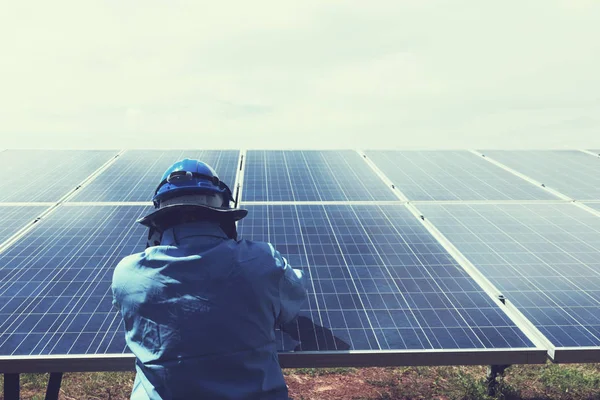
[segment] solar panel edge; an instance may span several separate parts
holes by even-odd
[[[396,197],[390,193],[384,182],[379,181],[372,170],[360,160],[359,154],[353,150],[314,150],[308,151],[286,150],[248,150],[244,172],[244,191],[248,201],[322,201],[333,200],[337,201],[356,200],[370,201],[375,200],[392,200]]]
[[[560,360],[572,360],[562,362],[596,362],[600,361],[600,345],[596,346],[583,346],[565,347],[552,340],[552,337],[547,335],[538,328],[534,320],[527,317],[521,310],[519,306],[510,300],[510,295],[509,298],[505,300],[507,307],[511,307],[515,315],[523,320],[529,327],[541,340],[541,345],[548,348],[549,357],[557,362]],[[503,293],[498,287],[487,279],[483,270],[475,265],[476,261],[470,262],[471,257],[466,254],[462,254],[467,260],[483,278],[489,282],[498,294]],[[576,210],[573,203],[563,203],[561,204],[552,204],[547,206],[564,208],[566,210]],[[526,203],[521,205],[496,205],[495,207],[513,207],[520,206],[524,207],[531,206]],[[433,204],[428,206],[430,210],[434,208],[445,207]],[[447,206],[450,208],[461,207],[465,205],[455,204]],[[439,222],[441,217],[434,216],[432,224],[436,224],[435,219]],[[446,238],[454,246],[454,240],[450,237]],[[459,216],[453,218],[464,218],[464,211]],[[582,349],[587,349],[591,350],[588,354]],[[480,204],[472,207],[483,207],[484,205]],[[586,211],[581,210],[583,218]],[[449,211],[444,210],[443,213],[449,213]],[[431,217],[426,218],[431,220]],[[504,249],[508,252],[510,250]]]
[[[420,151],[382,150],[370,150],[362,153],[386,176],[388,181],[402,192],[403,196],[412,201],[465,200],[552,200],[556,196],[538,185],[534,185],[500,166],[493,163],[488,163],[485,157],[473,150]],[[415,159],[415,154],[421,158]]]
[[[26,181],[28,186],[19,186],[10,181],[11,187],[8,197],[13,203],[22,200],[26,202],[60,202],[71,193],[76,190],[93,174],[117,154],[117,150],[98,150],[90,151],[91,155],[82,150],[45,150],[35,159],[41,171],[36,177],[41,178],[46,178],[42,183],[32,180]],[[33,189],[29,197],[22,199],[23,193],[28,188]],[[69,153],[70,158],[62,158],[58,156],[65,152]],[[58,174],[60,167],[64,167],[68,171]],[[18,152],[38,151],[42,150],[12,150]],[[47,175],[54,171],[59,176]],[[52,159],[50,155],[58,157],[58,159]],[[7,202],[5,196],[1,202]],[[90,167],[95,168],[89,171]]]
[[[585,155],[586,151],[572,149],[570,150],[486,150],[486,157],[490,157],[502,165],[527,177],[555,195],[565,199],[581,201],[593,199],[600,197],[599,182],[597,175],[597,166],[592,158]],[[543,162],[544,167],[549,170],[545,171],[533,165],[536,161]],[[524,155],[528,158],[523,159]]]
[[[572,350],[564,348],[557,348],[556,350],[561,352],[563,353],[569,351],[575,351],[573,350]],[[595,350],[597,348],[593,347],[592,346],[591,350]],[[581,350],[581,348],[574,348],[577,350]],[[530,202],[523,201],[523,203],[528,203]],[[566,355],[562,357],[568,357],[567,355]],[[0,362],[2,360],[1,356],[0,358]],[[402,352],[403,355],[406,352]],[[295,355],[293,356],[296,356],[296,353]],[[299,354],[297,354],[297,355],[301,355]],[[307,353],[302,353],[305,354]],[[285,354],[287,354],[286,352]],[[567,358],[563,358],[565,359]],[[544,351],[545,353],[545,350]]]
[[[451,350],[437,351],[440,349],[419,351],[411,350],[400,350],[386,351],[384,356],[392,366],[399,363],[410,362],[405,360],[411,360],[420,364],[431,363],[431,365],[438,365],[450,363],[464,363],[469,361],[473,363],[490,363],[497,363],[504,361],[513,363],[538,362],[543,362],[542,356],[546,357],[544,352],[530,348],[502,349],[492,349],[488,348],[469,351],[464,348],[460,350]],[[347,360],[340,358],[345,352],[332,353],[327,361],[331,367],[345,362],[358,363],[365,363],[365,365],[375,365],[381,359],[371,352],[358,350],[350,352]],[[301,362],[302,358],[310,356],[309,363],[316,363],[319,357],[319,353],[313,357],[305,353],[297,353],[290,359],[290,363]],[[54,356],[41,355],[30,358],[38,361],[64,359],[71,362],[74,356]],[[124,355],[116,358],[129,359]],[[28,364],[24,368],[28,368],[33,364]],[[88,358],[94,359],[99,357],[93,356]],[[98,360],[99,364],[94,366],[104,365]],[[88,355],[80,355],[85,359]],[[105,357],[112,357],[108,353]],[[108,368],[104,366],[102,370]]]
[[[125,150],[114,163],[109,166],[92,182],[73,196],[72,200],[83,202],[89,201],[94,202],[136,201],[151,200],[152,195],[158,181],[169,165],[183,158],[199,158],[210,164],[216,171],[221,179],[232,188],[237,170],[237,161],[239,161],[240,149],[214,150],[201,150]]]
[[[48,217],[53,211],[70,198],[77,195],[77,191],[84,187],[92,181],[115,162],[118,157],[125,151],[122,150],[112,156],[103,164],[91,173],[72,189],[66,193],[55,202],[48,202],[49,204],[53,204],[43,211],[36,217],[16,232],[9,238],[1,243],[0,244],[0,254],[9,248],[36,227],[36,223],[42,219]]]
[[[276,211],[277,209],[281,210],[281,206],[270,206],[267,204],[262,205],[262,206],[265,211],[265,213],[268,208],[274,208]],[[298,205],[298,209],[310,210],[309,208],[307,209],[307,207],[312,207],[309,205]],[[415,217],[411,216],[410,215],[410,220],[415,222],[413,223],[418,225],[417,219],[412,219]],[[326,206],[322,205],[320,207],[324,209],[330,208],[330,206]],[[281,251],[285,253],[287,247],[283,246],[283,248]],[[545,354],[546,350],[545,349],[541,349],[540,351]],[[290,232],[293,230],[291,226],[288,226],[287,229],[291,230]],[[370,207],[365,205],[360,206],[361,207],[363,208]],[[251,209],[250,212],[253,213],[258,211],[254,210]],[[260,218],[265,218],[268,220],[272,217],[262,217]],[[278,245],[276,240],[274,244],[277,248]],[[395,208],[397,208],[401,205],[397,204],[396,203]],[[406,212],[409,216],[410,214],[407,209]],[[400,207],[401,209],[405,209],[405,207]],[[293,233],[289,233],[289,235],[294,235]],[[532,345],[531,349],[532,348],[536,348]],[[290,262],[294,263],[292,265],[296,262],[292,261]],[[507,315],[507,320],[509,320],[508,316]],[[317,206],[315,205],[311,206],[315,207]],[[291,207],[293,206],[289,206],[287,207]],[[312,232],[312,228],[310,228],[311,230]],[[242,230],[242,234],[244,233]],[[431,239],[435,241],[433,238]],[[533,341],[529,342],[533,343]],[[248,221],[245,222],[249,223]],[[253,206],[256,207],[258,206]],[[373,207],[376,208],[378,207]],[[308,212],[310,211],[305,211]],[[277,215],[279,214],[274,214]],[[316,291],[315,294],[316,296]]]
[[[45,206],[31,205],[33,206],[25,206],[28,207],[33,207],[38,208],[33,215],[23,222],[23,225],[20,225],[20,228],[15,231],[0,242],[0,254],[10,247],[14,243],[21,237],[27,233],[35,224],[38,221],[49,212],[52,206],[43,205]],[[0,205],[0,209],[1,208],[7,207],[6,205]],[[7,206],[12,208],[13,206]]]
[[[424,217],[424,214],[414,205],[409,203],[405,205],[415,217],[419,219],[428,231],[437,241],[456,261],[477,284],[499,307],[515,324],[528,338],[536,347],[546,349],[543,351],[549,351],[551,342],[536,328],[532,322],[523,315],[517,308],[512,305],[510,301],[505,300],[500,290],[490,281],[483,274],[436,226],[432,221]]]
[[[278,352],[278,358],[282,368],[315,368],[360,367],[427,366],[462,365],[502,365],[525,364],[542,364],[546,362],[547,356],[544,350],[524,348],[525,349],[488,349],[484,351],[474,350],[422,351],[362,351],[358,350],[330,352]],[[46,373],[50,371],[73,372],[135,371],[135,356],[129,353],[123,354],[100,354],[45,355],[37,356],[0,356],[0,373]]]

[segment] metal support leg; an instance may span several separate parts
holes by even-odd
[[[503,374],[504,372],[511,365],[489,365],[487,371],[486,383],[487,385],[487,392],[488,396],[496,396],[497,390],[497,386],[498,384],[496,379],[499,374]]]
[[[60,373],[50,373],[45,399],[46,400],[58,400],[59,393],[62,379],[63,373],[59,372]]]
[[[4,373],[4,400],[19,400],[20,396],[20,377],[18,373]]]

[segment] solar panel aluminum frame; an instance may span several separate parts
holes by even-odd
[[[582,149],[578,150],[584,153],[588,154],[595,157],[600,157],[600,154],[598,153],[593,152],[593,151]]]
[[[565,194],[558,189],[555,189],[553,184],[550,188],[545,184],[518,171],[499,161],[492,158],[478,150],[471,150],[474,154],[478,154],[494,164],[500,167],[537,185],[541,185],[544,189],[561,198],[575,202],[576,201],[583,201],[587,202],[597,200],[594,198],[573,196]],[[559,152],[581,152],[593,156],[600,157],[600,155],[590,151],[581,149],[575,150],[568,150],[556,150]],[[488,149],[488,151],[495,151],[497,150],[492,150]]]
[[[318,352],[282,352],[278,355],[283,368],[304,367],[377,366],[413,365],[462,365],[544,363],[551,350],[539,348],[532,348],[453,350],[362,350]],[[135,357],[131,354],[105,354],[101,355],[55,355],[33,356],[0,356],[0,371],[5,373],[18,372],[116,371],[125,370],[133,370]],[[570,348],[557,348],[552,354],[558,362],[582,362],[580,361],[568,361],[572,355],[577,354]],[[398,197],[400,201],[388,203],[397,205],[408,201],[402,198],[398,189],[390,188]],[[243,168],[243,160],[236,176],[236,186],[243,184],[243,175],[240,179],[240,172]],[[276,202],[249,202],[243,204],[263,204],[276,205]],[[89,206],[93,203],[70,203],[71,205]],[[131,203],[115,202],[110,205],[129,205]],[[574,348],[577,352],[590,351],[585,348]],[[332,202],[332,204],[350,204],[354,202]],[[356,204],[374,204],[379,202],[357,202]],[[303,202],[283,202],[287,204],[303,204]],[[378,175],[387,183],[385,178],[379,171]],[[563,356],[562,351],[571,351]],[[144,202],[138,205],[152,205]],[[465,268],[462,262],[457,259],[460,265]],[[311,204],[319,204],[319,202],[307,202]],[[109,205],[109,203],[97,203],[103,205]],[[363,159],[369,165],[369,160]],[[597,351],[596,347],[590,350]]]
[[[20,205],[31,206],[49,206],[39,216],[24,226],[7,240],[0,244],[0,254],[28,232],[35,227],[36,222],[47,216],[63,203],[78,193],[83,188],[89,184],[98,176],[112,165],[126,150],[121,150],[102,165],[85,178],[85,179],[74,188],[65,194],[55,202],[12,202],[2,203],[2,206]]]
[[[278,353],[281,368],[369,367],[406,366],[480,365],[541,364],[546,362],[546,350],[527,348],[514,348],[512,349],[475,349],[445,350],[441,349],[429,350],[365,350],[286,352]],[[133,371],[135,367],[135,356],[131,354],[103,354],[101,355],[55,355],[33,356],[0,356],[0,373],[32,373],[67,372]]]
[[[279,352],[280,365],[285,368],[324,367],[412,366],[457,365],[487,365],[529,364],[544,363],[547,358],[547,349],[538,346],[534,340],[527,335],[536,348],[490,349],[435,349],[413,350],[355,350],[331,351]],[[345,205],[408,205],[408,200],[361,150],[355,149],[357,153],[396,196],[399,201],[253,201],[245,202],[241,195],[238,199],[243,205]],[[243,180],[244,168],[243,162],[240,172]],[[240,194],[243,190],[243,184],[241,184]]]
[[[548,358],[555,363],[596,363],[600,362],[600,346],[590,346],[568,347],[555,346],[516,306],[508,299],[504,300],[507,313],[515,322],[518,321],[517,326],[526,333],[528,337],[541,347],[546,349]],[[435,232],[434,235],[457,261],[460,265],[469,269],[469,273],[485,291],[491,294],[495,297],[501,294],[501,291],[494,286],[467,258],[438,230],[433,223],[425,219],[432,227]],[[595,210],[579,202],[566,202],[584,209],[597,216],[600,217],[600,211]],[[562,201],[541,201],[536,204],[549,204],[566,203]],[[511,204],[530,204],[529,200],[526,202],[516,202]],[[414,207],[414,210],[421,215],[415,206],[410,203],[409,208]],[[456,204],[469,204],[472,202],[456,202]],[[441,202],[423,202],[421,203],[434,204]],[[495,204],[488,202],[484,204]]]
[[[52,202],[40,202],[36,203],[2,203],[0,207],[18,207],[23,206],[44,207],[48,207],[41,211],[40,214],[30,220],[25,222],[23,226],[20,228],[12,235],[2,242],[0,242],[0,254],[5,249],[9,247],[17,240],[28,232],[32,228],[34,224],[49,213],[56,204]]]
[[[600,347],[554,347],[549,350],[549,358],[555,363],[596,363],[600,362]]]
[[[569,201],[573,201],[572,198],[555,189],[547,187],[546,185],[498,161],[488,156],[477,150],[468,150],[472,153],[480,157],[502,169],[503,169],[529,182],[538,187],[540,187],[545,190],[557,197],[564,200]]]
[[[586,203],[577,202],[573,202],[574,205],[579,207],[599,217],[600,217],[600,202],[588,201],[584,202]],[[591,205],[597,205],[598,207],[597,209],[590,206]]]
[[[554,347],[552,344],[549,352],[549,356],[552,361],[556,363],[596,363],[600,362],[600,346],[563,347]],[[572,202],[573,205],[583,209],[600,218],[600,211],[590,207],[586,204],[579,202]],[[587,203],[596,204],[600,203],[592,202],[585,202]]]
[[[501,293],[435,226],[431,221],[427,220],[414,204],[416,202],[406,202],[405,206],[417,217],[429,232],[441,245],[458,263],[467,273],[500,307],[516,325],[520,329],[521,329],[537,348],[544,352],[549,358],[554,359],[555,354],[554,347],[551,343],[510,301],[506,300],[500,302],[499,297]],[[365,157],[363,158],[376,173],[379,176],[386,182],[391,182],[383,172],[371,161]],[[391,188],[400,200],[407,200],[407,197],[396,187],[392,186]],[[555,200],[540,200],[541,203],[564,203],[567,201]],[[422,203],[432,204],[438,202],[424,201]],[[464,204],[464,201],[456,201],[456,203]],[[365,154],[359,150],[359,154]]]

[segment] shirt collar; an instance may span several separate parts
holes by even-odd
[[[204,236],[228,239],[227,235],[223,231],[218,223],[209,221],[195,221],[197,222],[192,222],[180,224],[164,231],[161,240],[161,245],[173,245],[180,244],[187,239],[194,237]]]

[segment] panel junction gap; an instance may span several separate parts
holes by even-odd
[[[564,200],[569,201],[573,201],[574,199],[554,189],[548,187],[543,183],[536,180],[509,167],[496,160],[495,160],[484,154],[476,150],[467,150],[470,152],[505,170],[539,187]]]

